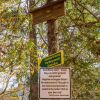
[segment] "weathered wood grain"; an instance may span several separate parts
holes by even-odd
[[[38,24],[48,20],[56,19],[61,16],[64,16],[65,15],[64,6],[64,0],[59,1],[61,2],[55,2],[48,5],[49,4],[47,4],[42,7],[38,8],[31,12],[33,16],[33,24]]]

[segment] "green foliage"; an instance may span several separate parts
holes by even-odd
[[[99,62],[100,50],[100,46],[95,43],[96,40],[100,39],[100,24],[98,14],[99,10],[99,6],[96,1],[97,0],[68,0],[66,3],[66,16],[63,17],[58,19],[58,26],[59,37],[60,49],[63,49],[64,51],[65,62],[64,66],[69,67],[72,69],[72,100],[99,100],[100,96],[99,92],[100,88],[100,83],[97,81],[100,77],[100,68],[96,68],[95,66],[100,64]],[[11,73],[15,72],[16,76],[17,76],[19,81],[21,80],[23,76],[28,77],[29,79],[26,78],[26,80],[29,80],[28,84],[30,84],[30,74],[29,76],[30,71],[34,71],[33,70],[34,65],[33,64],[36,59],[35,59],[37,56],[34,49],[38,47],[39,47],[38,51],[42,51],[44,53],[40,55],[42,55],[44,58],[44,54],[46,54],[47,48],[47,26],[41,24],[36,27],[37,34],[39,35],[38,44],[37,46],[36,46],[34,42],[31,38],[30,40],[29,34],[32,30],[31,23],[32,22],[30,16],[27,12],[27,8],[23,3],[23,6],[21,6],[20,0],[15,0],[14,4],[15,6],[11,5],[13,0],[2,0],[2,3],[0,0],[0,3],[2,10],[0,10],[0,72]],[[31,80],[33,83],[37,82],[38,73],[32,73],[34,78],[33,79],[35,80]],[[39,0],[39,1],[37,5],[44,4],[45,0]],[[31,64],[30,62],[30,58],[31,56],[33,62]],[[9,6],[6,4],[9,3]],[[18,69],[18,71],[15,70]]]
[[[98,80],[100,76],[99,73],[96,68],[96,64],[100,66],[99,60],[100,52],[100,46],[95,43],[96,40],[100,38],[99,35],[100,26],[99,23],[99,19],[95,14],[94,12],[97,11],[98,13],[98,9],[96,7],[96,3],[93,2],[95,1],[85,0],[71,0],[66,3],[66,16],[62,18],[59,19],[59,32],[63,35],[60,35],[61,39],[60,44],[60,48],[64,50],[65,54],[65,65],[63,66],[70,67],[72,70],[72,100],[99,100],[100,96],[99,92],[96,90],[99,90],[100,89],[100,85],[97,81],[97,78]],[[98,69],[100,69],[99,67]],[[95,10],[92,10],[93,9]]]

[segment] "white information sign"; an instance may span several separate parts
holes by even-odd
[[[70,99],[71,97],[71,91],[70,76],[70,69],[66,68],[41,68],[40,70],[39,89],[39,99]]]

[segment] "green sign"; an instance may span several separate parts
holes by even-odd
[[[56,66],[64,63],[63,51],[60,51],[56,53],[45,58],[41,60],[38,60],[38,67],[47,67]]]

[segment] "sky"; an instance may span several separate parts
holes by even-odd
[[[0,91],[4,91],[2,90],[5,88],[6,84],[6,80],[8,77],[7,76],[9,75],[2,73],[2,76],[0,73]],[[9,90],[9,89],[18,87],[18,85],[17,78],[14,76],[13,75],[9,81],[8,87],[7,90]]]

